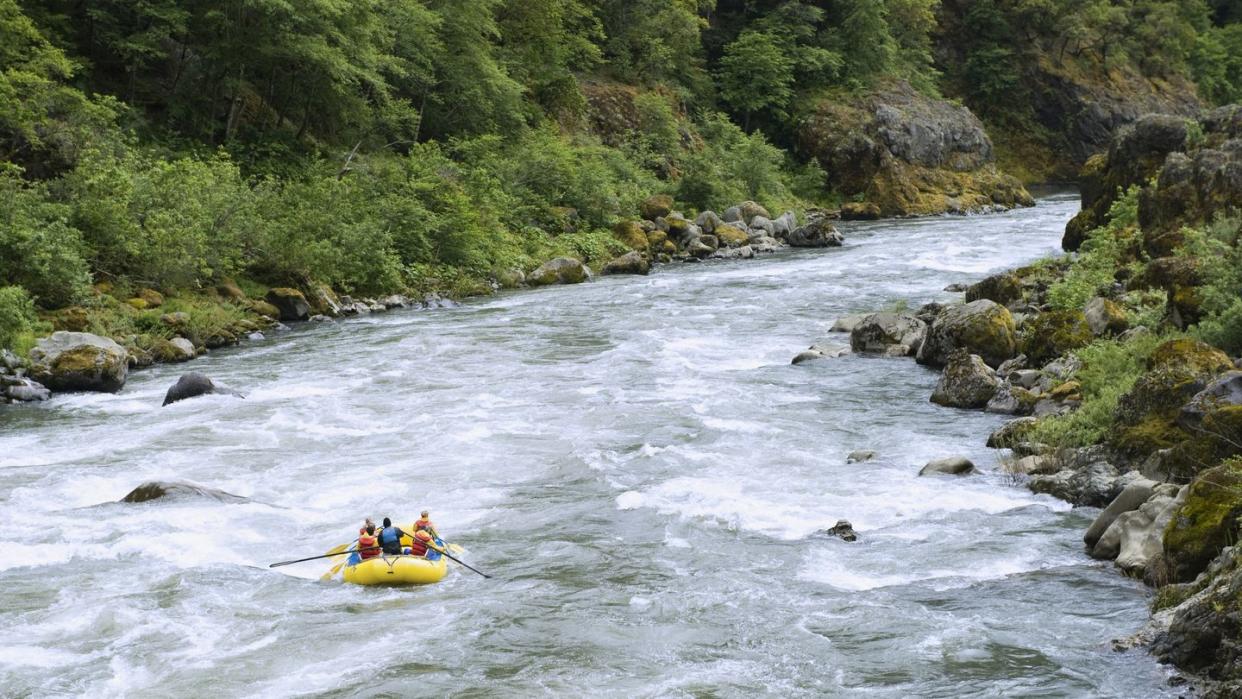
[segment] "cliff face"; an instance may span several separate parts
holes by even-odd
[[[816,158],[827,172],[829,187],[849,198],[863,199],[877,207],[879,215],[894,216],[978,211],[1032,204],[1030,196],[1016,179],[1002,173],[995,167],[992,143],[979,119],[965,107],[922,95],[902,81],[864,94],[840,99],[822,98],[797,125],[797,145],[804,156]]]

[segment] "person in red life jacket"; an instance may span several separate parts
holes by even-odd
[[[432,538],[441,538],[429,518],[429,511],[423,510],[420,515],[420,518],[414,523],[413,527],[415,531],[425,530],[431,534]]]
[[[374,522],[368,518],[365,525],[360,531],[357,548],[358,548],[360,559],[365,560],[379,556],[380,552],[378,548],[379,540],[377,536]]]
[[[425,556],[429,548],[443,553],[442,549],[436,545],[431,534],[425,529],[418,529],[412,538],[412,545],[410,548],[411,555],[420,556]]]

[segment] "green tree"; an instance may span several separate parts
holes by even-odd
[[[756,112],[769,108],[781,113],[792,96],[793,62],[780,48],[776,39],[769,34],[744,30],[737,40],[726,47],[717,72],[718,87],[721,98],[743,115],[743,128],[749,131],[751,116]]]
[[[550,114],[579,117],[585,110],[585,101],[574,74],[594,69],[602,60],[602,52],[597,43],[603,39],[602,27],[597,17],[580,0],[507,0],[499,12],[502,57],[508,73],[524,86],[535,102]]]
[[[847,77],[857,85],[868,85],[874,77],[890,72],[895,62],[897,50],[887,19],[886,3],[871,0],[842,0],[843,15],[840,26],[841,52],[844,57]]]

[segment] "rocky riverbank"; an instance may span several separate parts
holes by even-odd
[[[1196,677],[1210,696],[1235,696],[1242,691],[1242,663],[1236,650],[1242,642],[1242,572],[1234,543],[1242,527],[1242,263],[1242,106],[1210,110],[1196,119],[1163,115],[1146,116],[1118,134],[1108,152],[1089,160],[1083,174],[1083,210],[1067,227],[1064,246],[1071,255],[995,275],[965,289],[961,305],[929,304],[913,312],[882,312],[840,321],[833,330],[848,331],[853,352],[914,359],[944,372],[929,400],[948,407],[1012,415],[1017,418],[988,437],[988,446],[1010,450],[1002,468],[1031,489],[1082,506],[1103,508],[1084,535],[1085,552],[1157,588],[1152,626],[1137,638],[1161,659]]]
[[[249,282],[249,291],[230,279],[193,296],[171,297],[151,288],[119,289],[109,284],[96,284],[90,303],[48,313],[45,319],[55,332],[37,341],[26,358],[6,351],[0,366],[0,402],[42,402],[54,392],[79,391],[119,392],[130,370],[157,364],[186,362],[212,350],[265,338],[264,333],[282,329],[287,322],[331,322],[337,318],[405,309],[429,309],[455,305],[455,301],[431,290],[414,299],[402,293],[356,299],[337,292],[325,284],[309,280],[295,286],[265,287]],[[839,247],[844,239],[833,223],[841,212],[813,210],[800,217],[791,210],[776,216],[754,201],[744,201],[720,214],[706,209],[690,219],[675,209],[672,196],[654,195],[643,201],[639,217],[616,224],[612,231],[618,249],[629,251],[614,257],[556,257],[531,270],[508,269],[479,284],[469,285],[457,297],[501,289],[583,283],[596,274],[648,274],[654,264],[727,259],[748,259],[789,247]]]

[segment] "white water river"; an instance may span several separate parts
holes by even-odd
[[[1114,653],[1108,641],[1136,631],[1146,619],[1147,590],[1082,554],[1081,534],[1094,514],[1006,482],[983,439],[1004,417],[934,407],[927,401],[937,375],[909,360],[850,357],[793,367],[790,358],[826,332],[838,314],[959,297],[940,289],[1053,253],[1078,198],[1064,194],[1007,214],[844,225],[844,248],[789,252],[757,260],[666,266],[647,277],[609,277],[584,285],[504,294],[445,310],[399,312],[295,329],[182,366],[136,372],[120,395],[62,395],[43,405],[0,408],[0,694],[7,696],[785,696],[1161,696],[1168,673],[1141,651]],[[417,589],[374,589],[317,581],[323,561],[269,570],[269,562],[319,554],[354,535],[364,515],[410,523],[424,506],[467,561],[496,577],[488,581],[458,567],[440,585]],[[248,497],[246,504],[187,499],[128,505],[115,502],[140,482],[182,479]],[[163,391],[188,367],[247,393],[246,399],[212,395],[160,408]],[[961,479],[915,477],[925,461],[960,453],[983,465],[985,474]],[[816,532],[849,519],[861,538],[852,545]],[[880,452],[876,462],[846,465],[846,453],[862,447]]]

